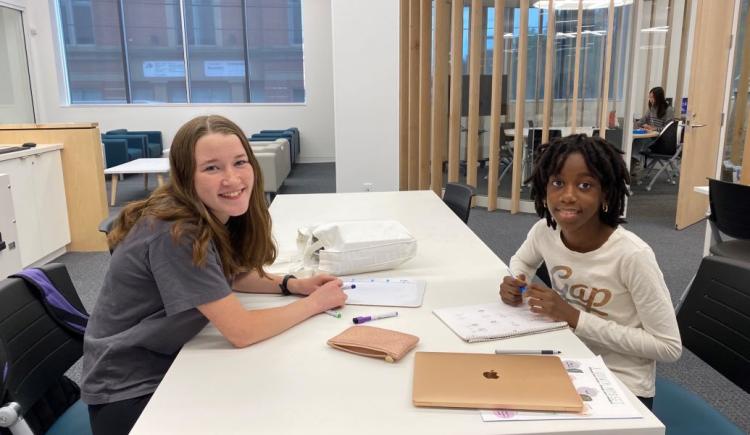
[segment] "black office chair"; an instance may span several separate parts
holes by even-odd
[[[117,218],[119,217],[119,213],[111,215],[102,221],[101,221],[97,230],[103,233],[107,236],[111,231]],[[112,249],[110,248],[110,254],[112,253]]]
[[[738,259],[750,263],[750,186],[736,183],[732,183],[714,179],[709,179],[709,193],[710,211],[709,222],[711,226],[713,241],[710,247],[710,252],[714,255]],[[721,234],[725,234],[735,240],[723,240]]]
[[[447,183],[444,194],[443,199],[445,203],[464,223],[468,223],[469,216],[471,208],[471,202],[474,195],[474,188],[465,184],[459,183]]]
[[[696,276],[678,307],[677,318],[683,345],[697,356],[746,392],[750,392],[750,348],[747,344],[750,340],[750,263],[724,257],[708,256],[703,259]],[[666,434],[744,434],[739,428],[698,396],[677,384],[657,376],[654,414],[666,425]]]
[[[51,316],[44,305],[25,281],[19,278],[6,278],[0,282],[0,341],[5,352],[0,352],[0,391],[5,391],[4,397],[0,397],[0,407],[4,407],[5,422],[0,418],[0,434],[20,433],[25,422],[34,434],[78,434],[85,435],[91,433],[87,406],[79,400],[80,392],[78,385],[63,375],[81,357],[83,350],[82,336],[66,329]],[[64,265],[60,264],[48,264],[40,267],[65,299],[81,313],[85,311]],[[24,418],[10,418],[14,414]]]
[[[641,150],[639,153],[644,156],[644,171],[637,184],[641,184],[644,179],[648,178],[654,170],[658,170],[647,185],[646,190],[650,191],[654,183],[665,170],[667,173],[667,183],[676,184],[676,179],[679,173],[677,163],[681,154],[682,145],[677,143],[677,132],[678,122],[672,121],[663,128],[660,134],[645,150]]]

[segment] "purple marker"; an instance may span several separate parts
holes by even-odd
[[[387,313],[367,316],[359,316],[352,319],[354,324],[360,324],[375,320],[386,318],[394,317],[398,316],[398,312],[391,312]]]

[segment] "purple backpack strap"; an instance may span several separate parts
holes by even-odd
[[[83,335],[85,331],[89,317],[87,313],[80,311],[75,307],[65,298],[42,270],[37,268],[28,268],[10,276],[22,279],[40,293],[38,295],[49,313],[58,323],[66,329],[78,335]]]

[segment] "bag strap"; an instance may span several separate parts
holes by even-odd
[[[83,336],[86,328],[89,317],[85,312],[82,312],[72,305],[50,280],[43,270],[36,268],[28,268],[9,276],[23,279],[32,289],[36,291],[36,295],[43,304],[45,308],[52,318],[65,329],[79,336]]]

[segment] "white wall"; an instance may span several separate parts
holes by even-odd
[[[372,183],[374,191],[398,191],[398,108],[399,4],[398,0],[331,0],[333,48],[334,103],[336,157],[336,180],[338,192],[364,191],[363,183]]]
[[[239,124],[247,134],[263,129],[277,129],[295,126],[301,130],[301,162],[318,162],[333,161],[334,156],[332,56],[331,49],[331,15],[330,0],[303,0],[304,71],[307,100],[306,104],[282,105],[217,104],[213,105],[81,105],[69,106],[64,103],[66,93],[60,60],[54,8],[54,0],[0,0],[12,2],[25,7],[32,84],[38,122],[98,122],[102,132],[117,128],[126,128],[136,130],[162,130],[165,142],[170,143],[178,128],[194,116],[211,113],[226,116]]]

